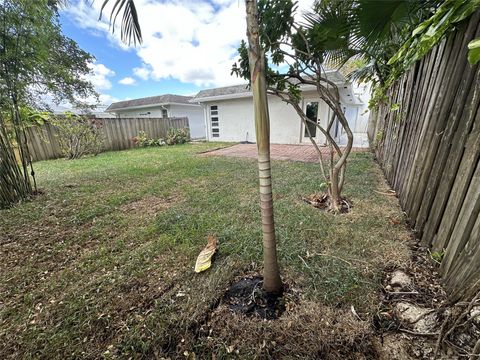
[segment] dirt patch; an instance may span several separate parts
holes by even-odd
[[[314,193],[302,198],[303,201],[311,205],[316,208],[324,210],[331,210],[330,203],[330,199],[328,193]],[[340,213],[345,213],[349,212],[352,206],[351,202],[344,198],[342,198],[340,202]]]
[[[125,213],[128,213],[134,215],[139,215],[143,216],[152,217],[160,211],[163,211],[167,209],[173,204],[179,202],[179,199],[173,196],[165,198],[162,198],[154,196],[148,196],[143,198],[121,206],[120,210]]]
[[[263,278],[259,276],[244,277],[237,281],[228,289],[222,301],[234,312],[250,316],[254,315],[264,319],[270,320],[279,318],[286,309],[285,301],[287,300],[287,296],[292,301],[292,294],[288,293],[288,288],[285,287],[282,294],[276,295],[267,294],[263,289]]]

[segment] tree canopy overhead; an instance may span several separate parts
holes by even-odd
[[[1,101],[3,105],[14,96],[19,103],[23,105],[40,106],[45,105],[44,96],[47,95],[54,102],[68,101],[73,104],[80,105],[84,104],[86,99],[95,98],[96,94],[92,84],[85,78],[91,71],[89,65],[93,60],[93,56],[79,48],[76,42],[62,34],[58,16],[57,2],[49,0],[3,0],[0,12],[0,20],[2,24],[0,28],[0,79]]]

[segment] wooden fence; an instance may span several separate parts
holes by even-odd
[[[102,122],[102,127],[104,138],[104,151],[121,150],[133,147],[132,138],[138,135],[140,131],[144,131],[149,138],[162,138],[166,137],[168,130],[172,128],[182,128],[189,127],[188,118],[183,118],[97,118],[96,121]],[[33,161],[60,158],[62,154],[57,135],[58,135],[56,128],[52,125],[47,123],[41,126],[36,126],[27,128],[27,138]]]
[[[474,14],[471,19],[432,50],[425,58],[418,62],[390,88],[387,103],[382,105],[371,118],[369,136],[377,157],[391,186],[395,189],[401,204],[423,245],[428,246],[432,251],[443,255],[440,270],[447,290],[453,300],[469,297],[480,288],[480,67],[470,65],[467,61],[467,45],[471,40],[480,36],[480,11]]]

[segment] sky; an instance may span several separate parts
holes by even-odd
[[[244,0],[135,0],[143,37],[143,43],[136,46],[128,46],[121,42],[119,28],[113,34],[109,26],[110,7],[105,8],[103,19],[99,21],[100,8],[104,0],[75,0],[65,9],[60,12],[60,20],[64,34],[76,41],[80,47],[93,55],[96,60],[91,66],[93,72],[89,77],[100,96],[100,102],[108,106],[111,102],[164,94],[193,95],[202,89],[239,84],[245,82],[231,74],[231,68],[237,57],[237,49],[246,32]],[[309,9],[314,0],[299,0],[299,15],[305,9]]]

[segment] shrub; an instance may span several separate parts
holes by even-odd
[[[102,129],[103,125],[101,121],[69,113],[65,113],[64,116],[51,118],[50,121],[57,129],[57,136],[63,155],[68,159],[75,159],[87,154],[92,154],[96,155],[103,149],[104,138]]]
[[[189,130],[190,129],[186,128],[176,129],[172,128],[168,130],[168,131],[166,139],[166,143],[169,145],[182,144],[186,143],[190,141],[190,135]]]
[[[146,131],[140,131],[138,135],[132,138],[133,143],[138,146],[141,147],[147,147],[162,146],[166,145],[166,144],[165,140],[161,138],[157,139],[149,138],[145,132]]]
[[[181,144],[187,143],[190,139],[189,128],[173,129],[173,128],[168,130],[166,139],[161,138],[157,139],[149,138],[145,131],[140,131],[137,136],[132,138],[134,145],[141,147],[150,147],[170,145]]]
[[[142,131],[139,131],[138,135],[132,138],[134,145],[142,147],[146,146],[148,139],[147,135],[145,131],[141,130]]]

